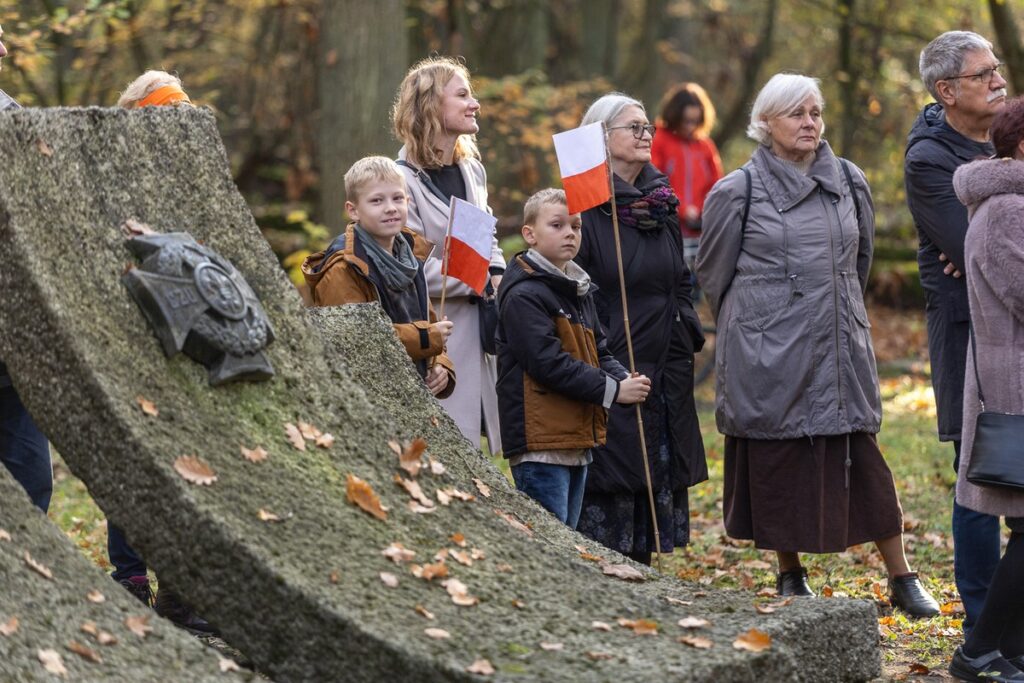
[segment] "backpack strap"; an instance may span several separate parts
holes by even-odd
[[[414,173],[417,178],[429,191],[446,205],[450,204],[450,197],[445,196],[442,190],[433,182],[428,174],[422,170],[402,159],[396,159],[396,164],[409,169]]]
[[[749,170],[746,166],[741,166],[739,170],[742,170],[746,179],[746,188],[744,209],[742,215],[741,230],[741,234],[745,232],[750,210],[752,198],[752,176]]]
[[[861,218],[861,210],[860,203],[858,199],[858,195],[849,166],[849,162],[845,159],[840,157],[839,161],[846,177],[854,204],[857,218],[859,225]]]

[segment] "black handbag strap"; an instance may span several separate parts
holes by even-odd
[[[422,170],[402,159],[397,159],[396,164],[409,169],[415,174],[417,178],[427,189],[447,206],[450,202],[450,197],[445,196],[444,192],[437,186],[426,172]]]
[[[973,321],[969,320],[970,343],[973,368],[976,380],[976,385],[978,397],[982,412],[985,412],[985,403],[981,387],[980,377],[978,373],[976,353],[976,343],[973,326]]]

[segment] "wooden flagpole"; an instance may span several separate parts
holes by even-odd
[[[449,210],[449,216],[445,239],[443,244],[442,261],[442,290],[439,303],[438,320],[444,320],[444,312],[448,274],[448,269],[450,254],[450,246],[455,204],[455,197],[453,196],[450,201]]]
[[[602,121],[602,130],[604,135],[609,185],[611,196],[610,203],[622,306],[624,322],[624,329],[631,377],[636,371],[629,317],[622,251],[620,237],[611,160],[607,142],[607,129]],[[636,403],[636,412],[647,491],[655,541],[656,568],[662,571],[660,535],[656,513],[651,470],[648,456],[641,404]]]

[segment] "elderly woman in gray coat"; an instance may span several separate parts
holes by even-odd
[[[937,615],[939,607],[907,565],[902,543],[902,514],[891,474],[875,441],[882,417],[873,349],[863,296],[871,260],[874,220],[871,194],[861,170],[836,156],[821,138],[823,101],[816,78],[779,73],[763,87],[754,104],[747,134],[760,143],[750,161],[718,182],[705,202],[703,234],[697,261],[698,276],[717,321],[716,416],[719,430],[725,435],[724,514],[727,534],[775,551],[779,560],[778,591],[784,595],[812,596],[798,552],[838,553],[853,545],[874,540],[886,562],[893,604],[916,616]]]
[[[965,264],[974,348],[968,352],[964,392],[963,437],[956,492],[957,503],[967,508],[995,516],[1004,516],[1011,531],[1009,543],[992,579],[981,614],[962,646],[956,650],[949,671],[961,680],[1024,681],[1024,531],[1024,492],[972,484],[965,477],[972,460],[977,417],[981,409],[978,384],[980,380],[986,411],[1024,415],[1024,269],[1024,98],[1012,99],[994,121],[990,131],[997,158],[974,162],[960,167],[954,175],[954,187],[960,200],[968,207],[970,221],[965,244]]]

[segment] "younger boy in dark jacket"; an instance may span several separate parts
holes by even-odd
[[[498,397],[502,441],[517,488],[530,496],[573,529],[580,515],[588,464],[593,460],[588,450],[605,442],[607,409],[613,401],[625,404],[642,402],[652,387],[647,376],[631,376],[607,349],[604,334],[598,322],[590,276],[572,261],[580,247],[581,215],[568,213],[565,194],[562,190],[546,189],[534,194],[525,204],[522,234],[530,249],[514,256],[497,291],[500,316],[497,333]]]
[[[456,387],[454,367],[445,352],[445,344],[453,325],[448,319],[437,321],[428,296],[423,269],[423,260],[429,255],[432,245],[405,226],[408,214],[407,197],[404,176],[394,160],[373,155],[357,161],[345,175],[346,209],[353,222],[332,243],[327,250],[310,255],[301,266],[315,306],[326,306],[377,301],[393,323],[396,333],[432,394],[440,398],[448,397]]]

